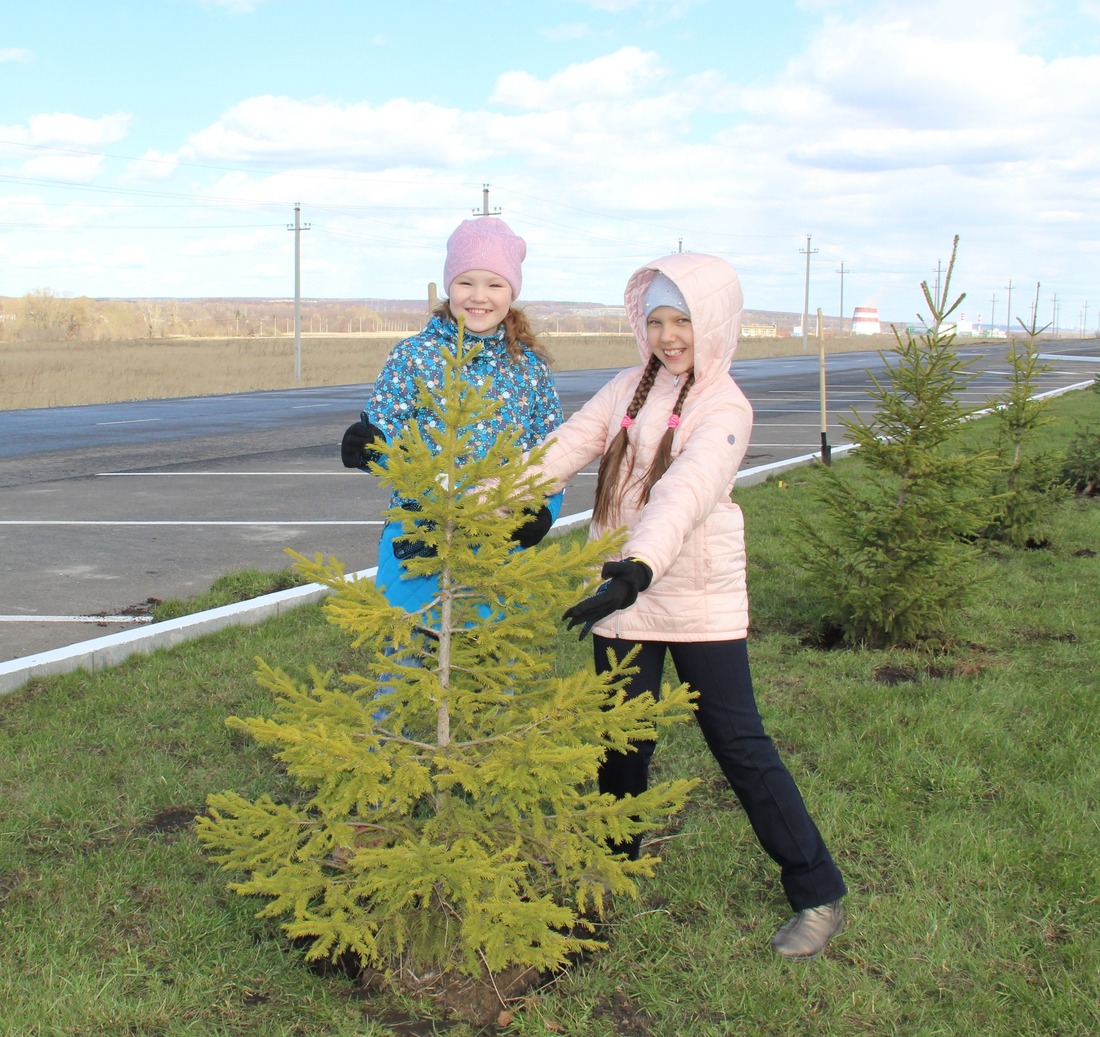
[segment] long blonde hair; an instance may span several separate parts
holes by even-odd
[[[629,436],[629,427],[644,404],[662,365],[658,355],[652,354],[646,366],[623,419],[623,425],[604,453],[599,466],[593,517],[601,525],[608,526],[617,525],[621,513],[623,501],[632,473],[634,449]],[[672,413],[677,421],[671,421],[659,444],[652,462],[640,480],[642,489],[641,496],[643,505],[648,502],[653,488],[671,464],[673,436],[687,395],[694,383],[695,378],[693,369],[685,379]]]
[[[504,320],[505,338],[506,345],[513,362],[519,362],[524,352],[528,349],[549,365],[553,364],[552,356],[543,342],[536,336],[524,311],[510,306]],[[433,312],[433,316],[452,321],[457,319],[450,308],[449,300],[444,299]]]

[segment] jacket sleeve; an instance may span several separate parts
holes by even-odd
[[[544,440],[552,432],[562,425],[564,418],[560,400],[547,363],[529,353],[534,371],[534,389],[529,420],[527,426],[523,444],[528,448]]]
[[[436,376],[433,352],[416,344],[415,340],[403,340],[393,347],[375,381],[372,393],[365,410],[371,422],[381,429],[389,442],[393,442],[405,426],[416,418],[417,378],[423,378],[430,386]]]
[[[708,414],[691,427],[689,437],[668,469],[654,487],[623,548],[623,557],[638,557],[651,566],[655,582],[668,570],[681,552],[687,539],[723,502],[727,502],[738,470],[747,450],[752,426],[752,407],[738,394],[708,408]]]
[[[562,490],[574,475],[603,454],[609,439],[608,427],[616,396],[614,386],[615,380],[607,384],[544,441],[547,449],[543,460],[536,471],[551,480],[556,490]]]

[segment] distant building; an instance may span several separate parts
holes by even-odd
[[[851,330],[853,335],[876,335],[881,333],[881,327],[877,308],[865,307],[855,307]]]
[[[742,325],[740,334],[742,338],[774,338],[778,337],[777,324],[751,323]]]

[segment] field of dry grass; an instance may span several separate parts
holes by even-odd
[[[293,338],[143,339],[80,343],[54,342],[0,342],[0,411],[148,399],[158,399],[275,389],[363,383],[374,380],[390,348],[402,335],[377,333],[301,337],[301,381],[296,381]],[[550,333],[545,338],[558,370],[623,367],[638,363],[638,355],[631,335]],[[801,354],[801,339],[744,339],[737,355],[742,359]],[[826,340],[826,350],[833,352],[890,347],[892,336]],[[818,345],[812,340],[808,347],[816,354]]]

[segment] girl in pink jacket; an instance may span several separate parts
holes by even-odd
[[[752,430],[752,407],[730,374],[744,302],[737,274],[722,258],[680,252],[644,265],[628,281],[624,300],[644,365],[622,371],[550,437],[542,470],[560,489],[578,472],[602,454],[590,535],[625,526],[628,532],[622,560],[605,563],[601,591],[565,612],[569,628],[592,629],[596,670],[605,673],[609,648],[620,658],[640,644],[627,694],[659,693],[665,655],[670,652],[680,680],[698,692],[697,719],[711,751],[744,808],[761,845],[780,866],[783,887],[795,914],[772,938],[772,947],[784,958],[815,957],[844,925],[844,881],[763,725],[754,697],[747,652],[748,605],[743,517],[730,494]],[[620,797],[645,791],[654,743],[646,741],[630,753],[610,753],[600,772],[600,789]],[[641,838],[616,848],[636,858]]]

